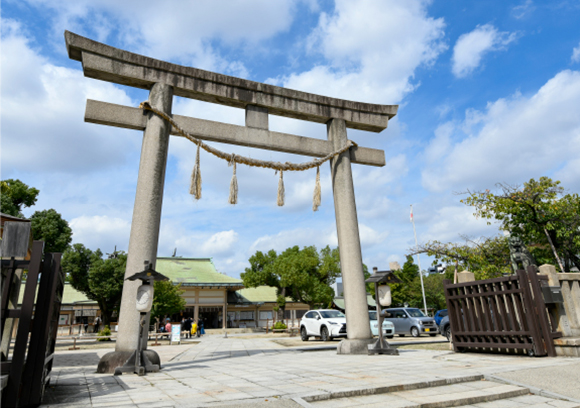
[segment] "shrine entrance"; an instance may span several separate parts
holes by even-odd
[[[351,162],[379,167],[385,165],[385,151],[358,146],[347,138],[347,128],[379,133],[386,128],[389,120],[396,115],[398,106],[363,103],[327,97],[237,78],[165,62],[111,47],[67,31],[65,37],[69,58],[82,62],[84,75],[88,77],[149,90],[149,100],[138,108],[88,100],[84,121],[144,131],[139,171],[128,253],[126,278],[141,270],[146,259],[155,266],[169,138],[170,134],[186,137],[201,148],[229,162],[234,170],[229,201],[235,204],[238,184],[234,183],[236,164],[266,167],[280,171],[278,204],[283,205],[283,172],[318,167],[327,160],[330,164],[348,331],[348,338],[338,345],[338,354],[367,354],[367,345],[372,342],[367,306],[358,224],[351,168]],[[153,351],[147,350],[146,333],[139,339],[139,313],[134,306],[138,283],[125,281],[121,303],[116,351],[102,357],[98,372],[111,372],[135,351],[139,340],[153,364],[160,359]],[[171,114],[173,95],[245,109],[246,126],[239,126]],[[315,157],[311,162],[298,164],[263,162],[223,152],[205,144],[210,141]],[[269,114],[327,124],[327,141],[284,133],[270,131],[268,125]],[[194,169],[191,192],[198,198],[201,186]],[[314,193],[314,208],[318,204]]]

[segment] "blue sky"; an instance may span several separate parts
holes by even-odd
[[[462,241],[461,235],[473,237],[496,235],[498,227],[473,218],[472,210],[458,202],[465,190],[492,189],[499,182],[517,184],[546,175],[559,180],[573,193],[580,189],[580,1],[343,1],[165,1],[91,1],[3,0],[2,4],[1,179],[16,178],[41,190],[37,204],[24,212],[28,217],[35,210],[54,208],[68,220],[74,232],[73,241],[108,252],[127,248],[140,154],[141,132],[83,123],[86,98],[134,106],[147,99],[147,92],[83,77],[80,63],[67,59],[63,33],[65,29],[119,48],[184,65],[314,93],[363,102],[400,105],[398,114],[381,134],[349,130],[349,137],[361,145],[385,150],[387,166],[380,168],[352,165],[364,262],[370,267],[388,268],[388,261],[402,261],[414,243],[408,208],[413,203],[418,240]],[[283,249],[295,245],[337,246],[329,166],[321,167],[322,205],[318,213],[310,210],[316,170],[285,174],[286,206],[276,207],[277,176],[272,171],[238,166],[239,204],[234,207],[227,204],[231,167],[205,153],[200,156],[204,198],[197,202],[188,195],[189,179],[195,156],[194,145],[180,138],[171,138],[158,256],[170,256],[174,249],[183,257],[213,257],[218,270],[236,278],[248,265],[247,259],[257,250]],[[175,97],[174,113],[244,125],[244,111]],[[326,139],[326,126],[270,116],[271,130]],[[270,160],[307,161],[307,157],[215,144],[223,150]],[[423,269],[431,261],[422,257]]]

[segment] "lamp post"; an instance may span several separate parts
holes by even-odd
[[[379,338],[373,345],[369,345],[368,354],[382,354],[397,355],[399,354],[397,349],[390,346],[385,339],[384,341],[382,324],[384,319],[381,306],[391,306],[391,293],[389,283],[401,283],[400,279],[396,277],[392,271],[378,271],[378,267],[373,267],[373,274],[364,282],[369,283],[374,283],[375,287],[375,295],[377,315],[378,330]]]
[[[137,273],[125,279],[133,281],[139,279],[142,281],[142,285],[137,288],[136,305],[137,310],[140,314],[139,329],[139,336],[136,349],[127,360],[124,365],[115,369],[114,375],[121,375],[125,372],[135,373],[142,376],[149,372],[159,372],[160,365],[151,363],[147,356],[143,351],[143,342],[142,342],[144,326],[148,324],[147,314],[152,309],[153,295],[154,294],[153,285],[154,281],[164,281],[169,280],[169,278],[153,270],[153,266],[149,261],[145,261],[143,271]]]

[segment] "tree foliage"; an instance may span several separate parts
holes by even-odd
[[[104,325],[110,325],[113,312],[119,308],[121,298],[127,259],[127,255],[122,251],[116,251],[111,254],[108,259],[103,259],[103,254],[100,249],[92,251],[81,244],[75,244],[64,252],[62,260],[62,268],[73,288],[85,294],[88,298],[97,302],[101,311]]]
[[[512,186],[505,184],[497,184],[502,193],[496,194],[492,193],[488,190],[475,192],[468,191],[469,196],[462,202],[475,208],[474,216],[490,220],[495,219],[501,223],[500,229],[507,231],[512,235],[520,237],[528,247],[538,264],[549,263],[558,265],[554,250],[562,261],[565,271],[569,271],[571,267],[575,266],[580,269],[580,196],[576,194],[564,194],[564,190],[559,181],[554,181],[547,177],[541,177],[538,181],[531,179],[522,186]],[[549,241],[553,244],[553,250]]]
[[[70,243],[72,240],[72,231],[67,221],[62,218],[60,214],[53,209],[49,209],[49,210],[37,211],[30,217],[32,234],[35,240],[41,240],[45,242],[45,252],[58,252],[63,253],[68,248]]]
[[[36,203],[39,190],[29,186],[17,179],[8,179],[1,182],[2,188],[0,199],[0,212],[9,215],[23,218],[22,209],[25,207],[30,207]]]
[[[259,250],[249,259],[250,265],[241,276],[245,287],[256,287],[264,285],[275,287],[277,291],[277,303],[280,310],[284,311],[287,296],[296,302],[307,303],[310,307],[330,305],[334,297],[334,291],[330,286],[340,274],[340,262],[338,249],[331,249],[327,246],[319,251],[313,246],[305,247],[301,249],[296,245],[278,254],[273,249],[264,254]]]
[[[501,276],[512,272],[511,267],[509,249],[506,236],[499,235],[490,239],[485,237],[475,240],[463,236],[464,243],[444,243],[437,241],[430,241],[413,249],[412,254],[424,253],[435,258],[435,263],[442,262],[453,264],[457,261],[459,271],[468,270],[475,274],[476,279],[488,279]]]
[[[154,292],[153,305],[151,311],[151,318],[159,319],[182,311],[186,304],[186,301],[180,296],[185,292],[180,288],[182,284],[174,285],[169,281],[156,281],[154,284]]]

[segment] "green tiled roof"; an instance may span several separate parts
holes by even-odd
[[[64,286],[62,304],[75,304],[79,303],[92,304],[96,304],[97,302],[89,299],[82,293],[73,288],[70,284],[65,282]],[[26,282],[22,282],[20,290],[18,303],[22,304]],[[38,292],[38,285],[37,290]]]
[[[165,258],[157,258],[155,270],[166,276],[174,283],[180,283],[184,286],[215,286],[237,288],[243,287],[242,281],[218,272],[210,258],[186,258],[169,257]]]

